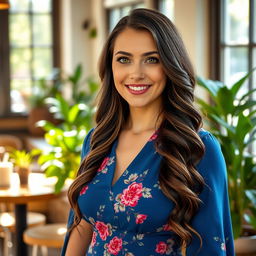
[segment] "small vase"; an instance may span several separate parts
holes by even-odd
[[[19,176],[20,182],[20,186],[23,187],[27,187],[28,185],[28,181],[30,170],[29,168],[19,167],[17,168],[17,172]]]

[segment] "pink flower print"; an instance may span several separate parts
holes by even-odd
[[[142,195],[142,190],[143,188],[142,183],[138,183],[134,182],[133,183],[129,185],[127,189],[124,189],[122,194],[121,197],[121,203],[127,206],[135,207],[137,204]]]
[[[158,136],[156,132],[150,137],[149,141],[151,141],[155,140]]]
[[[96,233],[94,230],[92,237],[91,243],[91,247],[95,247],[94,246],[96,242]]]
[[[142,214],[138,214],[136,218],[136,224],[141,224],[147,219],[147,215]]]
[[[156,246],[156,247],[155,251],[160,254],[165,254],[167,250],[167,244],[164,242],[160,241]]]
[[[100,236],[102,240],[106,240],[106,239],[109,234],[108,224],[107,226],[105,223],[98,221],[97,221],[95,225],[96,228],[99,233]]]
[[[108,250],[109,253],[115,255],[117,255],[120,251],[122,248],[122,239],[115,236],[109,243],[107,246]]]
[[[105,157],[107,158],[104,158],[103,163],[102,161],[101,165],[97,171],[100,172],[105,169],[107,165],[110,158],[109,157]]]
[[[172,230],[170,225],[168,223],[164,225],[163,228],[164,231],[171,231]]]
[[[80,192],[80,196],[84,194],[85,194],[88,189],[88,185],[87,185],[83,187]]]
[[[226,244],[225,243],[221,243],[221,250],[226,251]]]

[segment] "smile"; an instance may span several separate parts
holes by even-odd
[[[138,95],[136,94],[142,94],[144,93],[149,89],[150,85],[144,84],[129,84],[131,85],[126,85],[126,86],[128,89],[130,93]]]

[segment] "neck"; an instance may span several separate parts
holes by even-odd
[[[156,108],[152,107],[148,108],[138,108],[130,107],[130,115],[127,123],[125,127],[125,129],[130,130],[134,133],[137,134],[147,131],[154,131],[158,129],[161,123],[162,119],[160,112],[160,107],[156,112]]]

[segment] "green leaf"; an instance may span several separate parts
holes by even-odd
[[[227,122],[220,117],[216,115],[211,115],[212,118],[220,125],[224,127],[229,131],[234,134],[235,132],[235,128],[227,123]]]
[[[61,170],[58,166],[52,165],[50,166],[49,166],[45,172],[46,177],[52,177],[56,176],[58,177],[61,171]]]
[[[250,90],[242,96],[239,100],[241,102],[247,98],[249,96],[256,91],[256,88],[252,90]]]
[[[57,194],[61,192],[61,190],[63,187],[65,183],[66,177],[60,176],[59,176],[57,181],[55,185],[55,193]]]
[[[204,88],[209,92],[213,99],[215,99],[219,90],[219,89],[223,87],[223,83],[219,81],[208,80],[201,77],[197,77],[197,81],[198,85],[202,86]]]
[[[217,93],[217,101],[218,105],[221,107],[222,113],[220,113],[224,116],[228,114],[233,112],[234,110],[234,104],[233,106],[234,99],[231,91],[226,87],[221,87]]]
[[[245,116],[241,113],[240,113],[238,117],[238,122],[236,128],[236,134],[239,136],[236,136],[237,142],[238,143],[239,143],[241,147],[245,147],[244,140],[245,136],[251,131],[253,127],[251,122],[249,118]]]
[[[196,97],[196,101],[200,106],[201,111],[207,115],[208,117],[209,113],[214,114],[218,114],[217,109],[216,111],[216,106],[213,106],[209,104],[202,99]]]
[[[53,153],[49,153],[47,154],[43,155],[45,154],[43,154],[39,156],[38,160],[38,164],[41,165],[42,165],[46,162],[50,160],[54,160],[55,158],[55,154]]]
[[[67,120],[69,123],[73,123],[76,119],[80,110],[79,107],[79,105],[77,104],[73,106],[72,106],[69,111],[68,113],[68,117]]]
[[[236,95],[240,89],[241,87],[247,79],[252,73],[255,69],[254,67],[251,71],[246,74],[238,81],[232,86],[231,90],[234,98],[236,97]]]
[[[69,79],[73,84],[77,84],[80,78],[81,78],[82,70],[82,65],[80,64],[79,63],[76,67],[73,75],[69,76]]]
[[[245,103],[234,107],[234,115],[237,115],[245,110],[250,110],[251,107],[256,106],[256,101],[254,100],[249,100],[245,102]]]
[[[50,122],[45,120],[41,120],[39,121],[35,124],[39,127],[42,127],[44,130],[45,131],[47,132],[53,129],[55,129],[55,125],[54,125]]]
[[[231,212],[232,218],[232,223],[234,238],[238,238],[240,236],[242,229],[242,223],[241,219],[240,214],[239,214],[234,211]]]

